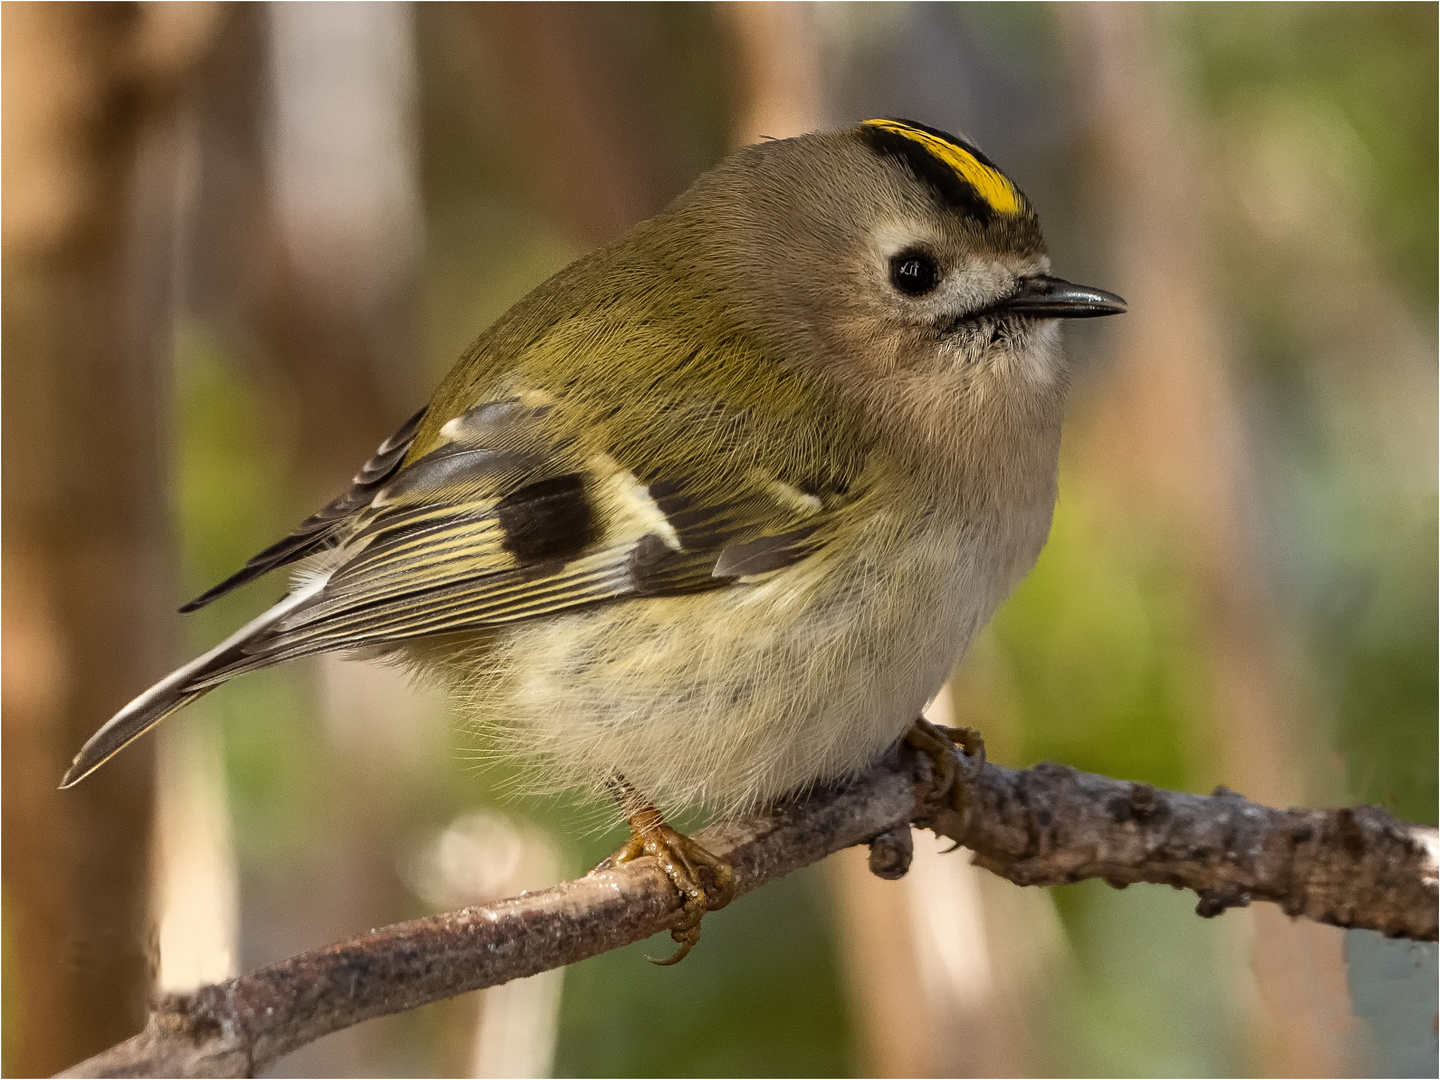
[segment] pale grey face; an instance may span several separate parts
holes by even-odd
[[[859,275],[873,331],[866,337],[893,345],[879,350],[887,365],[900,370],[954,371],[988,369],[1048,385],[1061,376],[1062,355],[1054,320],[1036,320],[1004,311],[1004,301],[1022,291],[1028,282],[1047,276],[1051,265],[1043,250],[1009,251],[975,247],[973,237],[955,229],[951,216],[925,208],[924,212],[901,213],[881,220],[859,241]]]

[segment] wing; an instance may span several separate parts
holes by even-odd
[[[427,410],[422,408],[381,445],[355,476],[348,490],[304,521],[291,534],[252,557],[243,568],[181,607],[180,613],[189,613],[277,568],[288,565],[315,553],[330,543],[352,515],[366,507],[383,484],[394,476],[414,441]]]
[[[564,398],[524,394],[482,404],[445,423],[422,457],[394,467],[365,504],[345,514],[334,512],[358,487],[310,520],[317,523],[262,554],[225,587],[312,552],[318,562],[282,601],[221,644],[173,673],[128,704],[85,743],[61,784],[70,787],[170,714],[238,674],[316,652],[395,644],[418,637],[496,626],[599,603],[640,600],[653,596],[740,586],[790,567],[823,549],[838,512],[852,496],[847,479],[821,485],[749,464],[752,456],[733,452],[752,436],[745,412],[707,401],[691,418],[681,402],[670,416],[716,425],[698,445],[731,447],[727,462],[691,460],[691,470],[654,471],[604,447],[604,434],[566,424]]]
[[[568,303],[560,289],[541,288],[497,323],[445,380],[426,409],[383,444],[346,493],[187,607],[192,609],[274,568],[306,560],[290,594],[252,623],[141,694],[96,732],[77,755],[62,784],[73,785],[162,719],[237,674],[316,652],[392,645],[425,636],[492,627],[602,603],[639,602],[650,596],[740,587],[822,553],[849,505],[862,497],[868,452],[859,406],[836,398],[800,369],[777,364],[717,323],[697,347],[695,334],[674,332],[676,321],[704,315],[656,309],[645,278],[627,270],[610,281],[596,310],[560,318],[546,305]]]
[[[565,400],[533,392],[483,404],[443,424],[438,446],[394,473],[352,521],[317,592],[246,645],[245,653],[189,681],[189,690],[204,690],[244,671],[314,652],[392,644],[412,638],[496,626],[598,603],[736,586],[783,569],[821,549],[846,492],[751,467],[740,475],[693,460],[689,472],[658,473],[566,425]],[[745,440],[745,419],[711,403],[705,413],[732,445]],[[717,486],[714,473],[730,474]]]

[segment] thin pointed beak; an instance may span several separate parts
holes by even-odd
[[[1091,318],[1124,313],[1128,310],[1126,301],[1114,294],[1087,286],[1078,285],[1052,276],[1037,276],[1023,279],[1015,293],[995,304],[992,310],[1012,313],[1034,318]]]

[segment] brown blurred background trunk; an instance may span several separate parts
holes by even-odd
[[[165,668],[170,657],[166,612],[171,564],[165,531],[163,422],[167,376],[171,134],[166,125],[176,87],[209,38],[216,13],[200,4],[146,9],[133,5],[6,4],[3,9],[4,175],[3,275],[4,619],[3,838],[6,963],[24,998],[6,993],[5,1071],[12,1075],[48,1075],[136,1031],[143,1023],[152,961],[148,909],[152,784],[151,748],[140,746],[73,791],[54,790],[68,760],[93,730]]]
[[[1069,432],[1083,464],[1079,475],[1103,509],[1110,527],[1163,545],[1166,558],[1194,597],[1201,662],[1210,674],[1210,698],[1199,704],[1209,744],[1191,748],[1197,758],[1212,758],[1226,784],[1269,806],[1309,805],[1308,747],[1297,728],[1298,684],[1257,558],[1253,468],[1215,288],[1216,275],[1203,208],[1218,182],[1197,123],[1170,82],[1155,10],[1142,5],[1092,4],[1064,10],[1096,162],[1094,205],[1106,208],[1117,286],[1132,306],[1121,325],[1107,387]],[[1274,905],[1261,904],[1233,916],[1250,920],[1255,984],[1262,1007],[1253,1018],[1256,1071],[1271,1076],[1344,1076],[1351,1071],[1345,1037],[1353,1027],[1345,981],[1343,930],[1290,920]]]

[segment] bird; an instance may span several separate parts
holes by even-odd
[[[744,146],[698,179],[659,214],[561,270],[509,309],[466,350],[427,403],[379,447],[342,494],[181,610],[192,611],[277,569],[291,568],[289,592],[265,613],[129,702],[85,743],[61,783],[70,788],[167,716],[238,675],[310,654],[336,651],[398,663],[447,687],[463,717],[555,787],[609,791],[632,832],[615,862],[654,855],[677,888],[685,912],[672,931],[678,960],[698,941],[700,917],[729,901],[734,879],[728,866],[666,821],[680,809],[730,817],[858,771],[912,729],[980,629],[1035,562],[1051,527],[1068,372],[1058,321],[1123,313],[1121,297],[1053,276],[1035,207],[972,141],[914,121],[885,117],[842,129]]]

